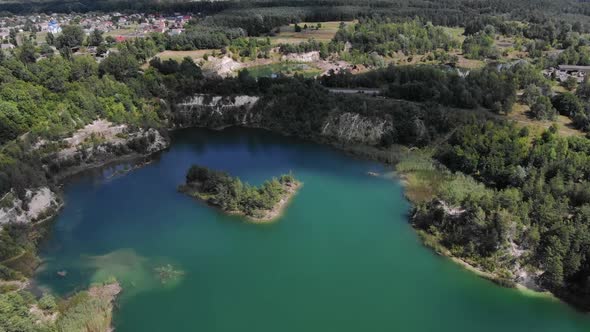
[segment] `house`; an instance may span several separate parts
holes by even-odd
[[[55,19],[52,19],[48,22],[47,31],[51,33],[56,34],[60,33],[62,30],[59,24]]]
[[[183,29],[172,29],[170,30],[169,30],[168,34],[173,36],[180,35],[183,31]]]
[[[584,79],[587,74],[590,73],[590,66],[581,66],[563,65],[559,65],[558,68],[551,68],[541,71],[545,77],[554,79],[559,82],[565,82],[570,77],[575,79],[579,83],[583,82]]]
[[[585,66],[567,65],[559,65],[558,68],[561,72],[562,71],[566,72],[570,74],[575,73],[582,73],[586,74],[590,73],[590,66]]]

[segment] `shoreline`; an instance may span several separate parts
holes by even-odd
[[[438,246],[433,245],[428,239],[429,235],[423,229],[416,228],[412,220],[412,216],[408,216],[408,221],[414,232],[418,235],[423,246],[431,251],[438,256],[448,260],[479,277],[492,282],[499,287],[515,289],[527,296],[542,297],[561,302],[581,312],[589,312],[570,303],[559,297],[551,291],[544,289],[539,290],[528,287],[521,283],[511,279],[504,278],[493,272],[484,270],[474,265],[459,257],[453,255],[450,250],[442,245],[437,241],[435,242]],[[404,196],[413,207],[416,204],[408,194],[408,189],[410,185],[409,175],[413,172],[399,172],[395,171],[395,177],[402,185],[404,192]]]
[[[268,210],[266,216],[259,218],[249,216],[245,216],[250,223],[257,224],[268,224],[276,222],[284,213],[286,209],[290,204],[294,197],[296,196],[303,185],[303,182],[296,181],[293,186],[284,186],[288,188],[285,194],[278,203],[274,206],[272,210]]]
[[[292,186],[286,185],[282,185],[285,189],[285,193],[271,210],[263,210],[264,215],[260,217],[251,216],[241,211],[231,211],[223,210],[220,206],[210,203],[207,198],[202,196],[199,192],[187,190],[186,185],[182,185],[177,189],[181,192],[195,199],[228,215],[239,216],[245,218],[246,222],[253,224],[271,224],[277,221],[281,217],[292,200],[294,196],[296,196],[303,184],[302,182],[296,181]]]
[[[295,137],[318,144],[324,144],[353,157],[366,160],[370,160],[389,165],[395,165],[399,160],[395,150],[388,151],[371,146],[359,144],[348,145],[344,143],[319,137],[302,137],[283,134],[275,130],[253,126],[244,126],[228,125],[221,128],[212,128],[204,126],[170,127],[166,130],[170,132],[186,129],[199,128],[219,131],[231,127],[239,127],[264,130],[288,137]],[[139,160],[143,158],[149,159],[149,162],[144,161],[132,169],[140,168],[152,162],[155,156],[169,148],[168,144],[164,149],[145,154],[123,155],[97,163],[77,167],[73,170],[62,173],[55,177],[56,184],[61,186],[66,182],[85,172],[123,162]],[[437,251],[434,247],[428,245],[420,235],[422,245],[428,248],[438,255],[449,259],[463,268],[502,287],[509,287],[497,283],[497,276],[492,273],[484,271],[457,257]],[[512,288],[518,289],[524,294],[547,297],[560,301],[577,310],[582,310],[573,304],[559,297],[552,292],[531,289],[516,282]],[[299,182],[296,190],[282,203],[277,215],[268,220],[259,220],[243,215],[249,223],[262,224],[270,224],[279,218],[303,184]],[[408,174],[395,171],[395,176],[404,189],[404,196],[413,207],[415,203],[406,195],[409,184]],[[63,199],[59,207],[52,214],[43,218],[42,223],[57,217],[65,203]],[[419,235],[419,231],[411,222],[411,216],[408,221],[414,231]],[[215,207],[204,200],[198,199],[209,205]],[[25,279],[28,283],[32,277]],[[224,213],[233,214],[223,210]],[[402,145],[396,148],[403,148]],[[588,310],[581,311],[588,312]]]

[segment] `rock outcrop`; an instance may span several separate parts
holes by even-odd
[[[148,155],[166,148],[169,144],[168,139],[159,131],[153,128],[147,129],[137,129],[131,130],[127,125],[116,125],[104,120],[98,120],[76,132],[73,136],[62,140],[66,147],[45,158],[46,166],[52,174],[70,173],[73,171],[104,164],[122,157]]]
[[[282,128],[279,120],[273,118],[274,111],[271,103],[263,104],[258,96],[242,96],[226,97],[203,95],[196,95],[175,105],[175,109],[172,115],[173,126],[178,128],[195,127],[204,127],[218,129],[230,126],[235,126],[259,128],[287,133],[289,128]],[[393,130],[392,119],[373,116],[366,116],[356,113],[341,113],[329,116],[324,120],[320,130],[307,138],[318,138],[323,141],[332,140],[341,143],[351,143],[369,145],[375,145],[380,143],[384,135],[390,134]]]
[[[225,56],[221,58],[210,57],[209,61],[204,65],[204,71],[205,75],[209,76],[213,76],[226,77],[234,75],[238,70],[244,67],[244,64],[234,60],[229,56]]]
[[[356,113],[344,113],[328,117],[323,126],[321,133],[322,136],[334,139],[343,143],[357,143],[369,145],[374,145],[380,142],[385,133],[392,131],[392,123],[386,119],[375,117],[366,117]]]
[[[173,115],[173,120],[174,126],[182,128],[187,127],[197,127],[220,128],[231,126],[238,126],[251,127],[256,126],[262,122],[261,114],[252,111],[254,107],[259,100],[259,97],[253,96],[244,96],[226,97],[202,95],[196,95],[176,105],[176,110]]]
[[[47,145],[63,147],[55,152],[46,155],[42,159],[47,172],[58,178],[91,167],[99,166],[123,157],[128,157],[146,155],[165,149],[169,144],[168,139],[159,131],[153,128],[131,130],[125,125],[116,125],[104,120],[97,120],[57,143],[50,143],[46,141],[41,141],[34,145],[34,149],[41,150],[47,148]],[[33,187],[18,195],[16,191],[12,190],[0,198],[0,225],[8,223],[32,223],[53,216],[59,209],[62,203],[60,197],[46,184],[39,187]]]
[[[310,51],[312,52],[302,53],[291,53],[284,55],[281,57],[281,61],[305,62],[312,62],[319,61],[320,59],[320,55],[318,51]]]
[[[37,189],[31,189],[27,190],[23,199],[18,198],[15,192],[11,191],[3,196],[0,200],[0,226],[7,223],[25,223],[37,221],[51,215],[57,211],[62,204],[57,194],[52,191],[47,187],[42,187]]]

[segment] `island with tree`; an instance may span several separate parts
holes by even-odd
[[[210,205],[218,207],[225,212],[231,214],[243,215],[255,222],[270,222],[275,220],[280,216],[287,204],[300,188],[301,184],[291,173],[266,181],[261,186],[253,186],[243,182],[238,178],[221,171],[212,170],[198,165],[193,165],[187,172],[185,184],[179,187],[179,191],[206,202]]]

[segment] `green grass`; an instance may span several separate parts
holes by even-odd
[[[338,30],[340,25],[340,21],[331,21],[327,22],[320,22],[322,27],[316,30],[315,28],[317,24],[316,22],[302,22],[297,24],[302,27],[307,24],[309,28],[301,31],[302,32],[295,32],[294,24],[280,27],[280,33],[273,37],[271,37],[272,44],[291,43],[297,44],[306,41],[311,38],[312,38],[318,41],[328,42],[333,39],[334,36]],[[345,24],[350,24],[353,22],[345,22]]]

